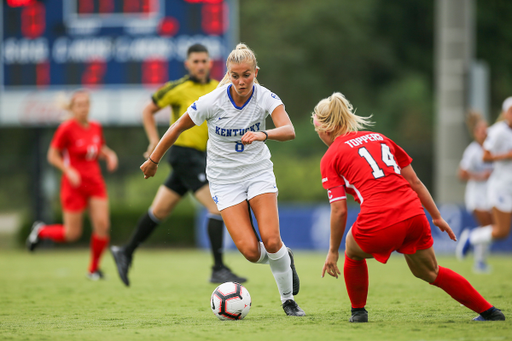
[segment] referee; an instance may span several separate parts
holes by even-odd
[[[209,217],[207,227],[214,261],[210,283],[223,283],[229,281],[244,283],[246,279],[235,275],[223,262],[223,220],[211,196],[205,173],[206,165],[206,146],[208,138],[207,125],[204,123],[182,133],[168,154],[168,160],[173,170],[163,185],[160,186],[151,206],[145,215],[141,217],[131,238],[125,246],[112,246],[111,250],[121,279],[125,285],[129,287],[128,271],[131,265],[134,252],[141,243],[145,241],[162,220],[168,216],[187,192],[191,191],[200,203],[206,207],[209,212]],[[143,109],[143,124],[149,140],[149,146],[143,157],[148,158],[158,143],[159,137],[154,117],[155,113],[169,105],[172,109],[171,124],[177,121],[198,98],[209,93],[217,87],[218,81],[209,78],[212,63],[206,47],[200,44],[194,44],[188,48],[185,64],[188,74],[179,80],[168,82],[153,94],[152,101]]]

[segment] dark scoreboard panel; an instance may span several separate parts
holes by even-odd
[[[104,87],[134,85],[155,85],[182,77],[185,72],[183,64],[187,49],[192,43],[199,42],[207,46],[214,61],[213,78],[222,78],[225,58],[233,46],[233,28],[230,24],[232,1],[226,0],[2,0],[2,86],[6,89],[65,87],[73,86]]]

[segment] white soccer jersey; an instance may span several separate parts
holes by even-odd
[[[460,168],[471,173],[482,173],[493,169],[492,163],[487,163],[483,161],[483,147],[474,140],[465,150],[460,164]],[[485,211],[490,209],[487,199],[487,180],[482,181],[470,180],[467,183],[465,195],[465,203],[468,211],[472,211],[476,209]]]
[[[483,150],[482,146],[475,141],[474,141],[468,145],[463,154],[463,157],[460,163],[460,167],[464,170],[473,173],[482,173],[489,170],[492,170],[493,166],[492,163],[488,163],[483,161]]]
[[[270,159],[270,152],[265,143],[260,141],[256,141],[249,145],[243,145],[240,138],[248,131],[256,132],[265,130],[265,118],[273,112],[276,107],[283,104],[279,97],[264,87],[254,83],[252,95],[242,107],[236,106],[229,92],[232,84],[227,84],[200,98],[188,108],[187,112],[194,123],[200,126],[206,119],[208,127],[209,139],[207,145],[207,177],[210,182],[218,184],[229,184],[243,181],[264,171],[273,171],[273,164]]]
[[[512,128],[504,121],[496,123],[488,129],[488,135],[484,143],[483,148],[496,155],[508,153],[508,152],[512,151]],[[492,176],[491,176],[493,180],[500,180],[508,184],[512,184],[512,159],[494,161],[494,170]]]

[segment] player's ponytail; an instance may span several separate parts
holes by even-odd
[[[230,65],[232,63],[239,64],[243,62],[247,62],[252,65],[254,70],[259,69],[257,65],[257,61],[254,53],[248,46],[240,42],[233,51],[229,55],[226,61],[226,65],[227,71],[225,75],[218,85],[220,87],[226,84],[230,83],[230,79],[229,75]],[[257,84],[259,84],[256,78],[254,81]]]
[[[55,102],[56,106],[60,109],[65,111],[69,113],[68,114],[68,115],[62,119],[66,120],[72,117],[73,116],[72,111],[73,104],[77,94],[85,94],[89,95],[89,92],[85,89],[77,89],[68,97],[64,92],[60,92],[56,95]]]
[[[512,96],[507,98],[506,98],[502,105],[502,110],[500,114],[498,116],[496,120],[496,122],[504,121],[505,119],[504,115],[512,106]]]
[[[369,117],[362,117],[355,114],[352,104],[346,99],[344,95],[338,92],[335,92],[329,97],[320,101],[316,106],[312,115],[314,122],[315,128],[317,131],[328,132],[332,134],[333,138],[351,132],[357,131],[373,124]]]
[[[76,89],[68,98],[65,93],[62,92],[58,93],[55,100],[57,107],[63,110],[70,112],[72,111],[72,109],[76,95],[81,94],[85,94],[89,95],[89,92],[85,89]]]
[[[466,119],[466,123],[468,128],[469,133],[475,138],[475,131],[478,125],[482,122],[486,124],[487,124],[486,120],[484,119],[480,113],[480,112],[474,110],[470,110],[467,115]]]
[[[70,102],[71,102],[64,92],[58,92],[55,98],[55,103],[56,107],[62,110],[68,111],[69,113],[70,109]]]

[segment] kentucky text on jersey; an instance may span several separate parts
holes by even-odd
[[[366,143],[370,141],[380,141],[384,140],[382,136],[381,135],[376,133],[366,135],[351,139],[344,142],[349,145],[352,149],[353,148],[363,143]]]
[[[251,131],[255,132],[260,130],[260,127],[261,123],[257,123],[245,129],[227,129],[221,128],[217,126],[215,128],[215,132],[217,135],[229,137],[232,136],[243,136],[247,131]]]

